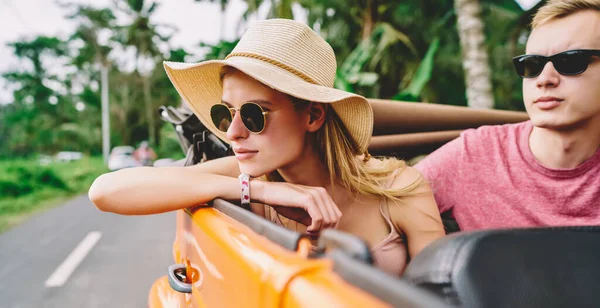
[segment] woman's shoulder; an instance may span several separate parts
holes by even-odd
[[[409,166],[405,166],[401,169],[397,169],[394,173],[394,175],[391,181],[390,189],[397,189],[415,185],[415,190],[421,188],[425,182],[423,176],[420,171],[413,167]]]
[[[375,171],[377,173],[386,173],[397,172],[396,169],[402,169],[407,166],[406,161],[393,157],[376,157],[368,156],[366,159],[364,155],[360,155],[356,158],[364,162],[364,166],[365,166],[367,170]]]
[[[406,234],[416,230],[443,231],[440,215],[434,196],[433,192],[428,183],[417,169],[407,166],[392,180],[391,190],[402,191],[401,202],[395,204],[396,206],[388,206],[392,222],[396,228]]]
[[[422,174],[416,169],[410,166],[403,160],[392,157],[381,157],[383,158],[370,159],[365,163],[367,168],[371,170],[375,170],[384,177],[385,180],[381,183],[389,189],[398,189],[413,185],[416,182],[422,182],[423,178]]]

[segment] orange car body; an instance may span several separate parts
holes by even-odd
[[[166,276],[157,280],[152,287],[149,297],[149,307],[317,307],[321,306],[336,307],[358,306],[363,307],[387,307],[385,303],[349,284],[332,271],[333,261],[326,259],[313,259],[307,258],[310,242],[301,241],[298,251],[288,250],[258,234],[246,226],[211,207],[201,207],[194,210],[180,210],[177,215],[177,232],[174,248],[174,262],[187,265],[188,282],[192,284],[192,292],[185,294],[173,290],[169,284]]]

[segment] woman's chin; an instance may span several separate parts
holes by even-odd
[[[238,164],[241,173],[245,173],[249,175],[254,178],[262,176],[270,172],[271,171],[264,169],[266,168],[261,168],[255,164],[243,163],[239,162]]]

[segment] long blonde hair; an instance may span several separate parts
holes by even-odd
[[[337,182],[343,187],[355,195],[362,195],[378,197],[383,197],[395,203],[400,203],[402,197],[415,194],[415,190],[424,180],[421,175],[414,181],[405,187],[397,188],[388,188],[389,183],[395,171],[400,172],[407,167],[406,162],[394,157],[372,157],[367,153],[358,153],[357,147],[350,138],[342,121],[332,108],[326,108],[326,118],[321,128],[311,136],[312,147],[316,150],[322,163],[327,167],[331,184],[333,185]],[[291,97],[293,103],[298,110],[306,108],[311,102],[306,101]],[[279,181],[283,180],[276,170],[265,177],[270,181]],[[378,160],[377,164],[369,161],[370,160]]]
[[[581,11],[589,10],[593,10],[600,12],[600,0],[550,0],[537,11],[532,21],[532,27],[533,29],[553,19],[562,18]]]
[[[406,162],[393,157],[371,158],[369,154],[357,155],[356,145],[350,139],[343,123],[332,108],[327,108],[326,120],[321,129],[317,131],[314,137],[314,143],[315,149],[324,149],[318,153],[323,163],[327,166],[332,184],[337,180],[341,185],[353,193],[371,196],[382,196],[394,202],[400,201],[400,198],[413,192],[424,179],[420,177],[406,187],[396,188],[388,188],[388,184],[395,171],[401,172],[407,167]],[[379,160],[377,163],[369,162],[369,158]]]

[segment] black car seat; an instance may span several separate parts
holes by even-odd
[[[406,281],[427,289],[439,295],[449,304],[463,307],[600,307],[600,227],[554,227],[556,228],[511,229],[456,233],[434,242],[413,259],[407,268],[403,277]]]

